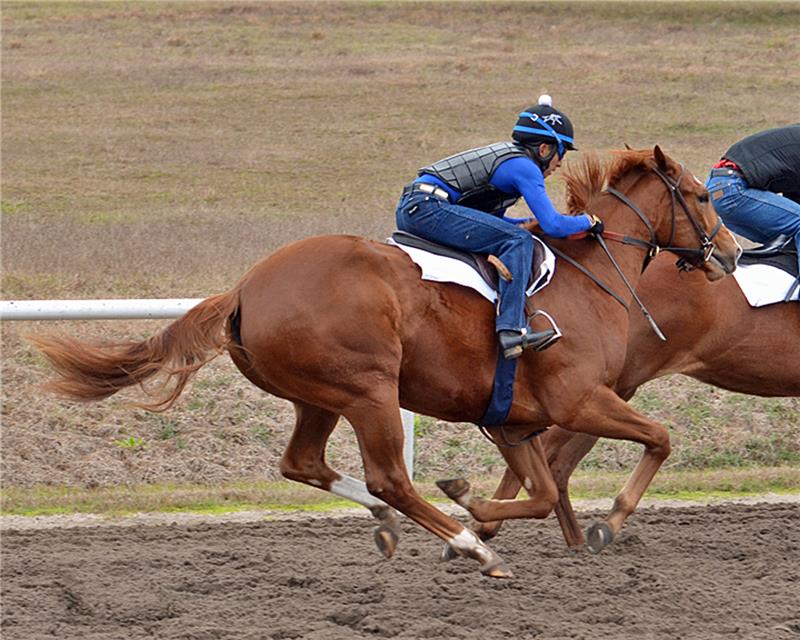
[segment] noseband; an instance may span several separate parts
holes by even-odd
[[[721,228],[722,220],[717,216],[717,223],[709,236],[692,214],[686,201],[679,187],[684,175],[684,168],[681,164],[681,172],[676,181],[657,167],[653,167],[653,171],[661,180],[667,188],[672,200],[671,211],[671,234],[666,247],[658,244],[655,231],[651,222],[638,206],[624,194],[611,187],[607,187],[606,191],[618,199],[635,212],[646,226],[650,234],[650,242],[607,231],[603,233],[607,238],[627,244],[640,246],[646,249],[647,254],[642,268],[642,272],[654,257],[661,251],[668,251],[679,256],[677,266],[684,271],[689,271],[700,266],[711,259],[716,249],[713,240]],[[680,205],[693,227],[702,245],[695,249],[672,246],[676,230],[676,202]]]

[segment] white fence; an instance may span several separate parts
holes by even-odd
[[[0,321],[86,320],[109,319],[158,319],[175,318],[182,315],[203,299],[180,299],[72,300],[4,301],[0,301]],[[414,413],[405,410],[401,411],[404,430],[404,459],[410,477],[414,478]]]

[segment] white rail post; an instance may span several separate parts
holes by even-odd
[[[415,413],[401,409],[401,415],[404,433],[404,444],[403,455],[405,464],[410,478],[413,480],[414,476],[414,458],[415,444],[414,440],[415,436],[414,428],[415,418]]]
[[[176,298],[174,299],[107,299],[85,300],[50,300],[0,301],[0,321],[24,321],[120,319],[163,319],[180,317],[204,299],[200,298],[192,299]],[[404,431],[404,443],[403,456],[410,478],[414,478],[414,413],[401,409],[401,415]]]

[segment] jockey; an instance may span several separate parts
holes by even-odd
[[[527,346],[541,351],[557,341],[555,329],[535,332],[528,325],[525,315],[525,293],[530,274],[534,243],[530,233],[517,225],[532,220],[504,217],[506,210],[522,196],[544,232],[549,236],[561,238],[584,232],[597,233],[602,232],[602,221],[588,214],[569,216],[558,213],[546,193],[544,180],[558,168],[567,151],[574,149],[572,124],[565,114],[553,107],[549,96],[542,95],[538,104],[520,113],[511,140],[473,149],[451,156],[420,169],[416,180],[405,187],[396,212],[398,229],[462,250],[495,255],[506,265],[512,276],[510,281],[500,278],[496,329],[504,357],[510,359],[519,357]]]
[[[756,242],[766,243],[780,235],[793,237],[798,250],[798,269],[800,269],[800,123],[753,134],[732,145],[712,169],[706,184],[714,208],[727,227],[736,233]],[[798,284],[797,280],[785,298],[790,299]]]

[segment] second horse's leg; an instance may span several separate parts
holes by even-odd
[[[579,463],[593,447],[597,441],[597,437],[586,434],[577,434],[555,427],[553,431],[564,435],[557,440],[559,446],[551,446],[549,441],[545,444],[549,455],[551,472],[558,488],[559,496],[555,510],[563,536],[568,547],[575,549],[585,544],[585,537],[579,525],[570,500],[568,488],[570,477]]]

